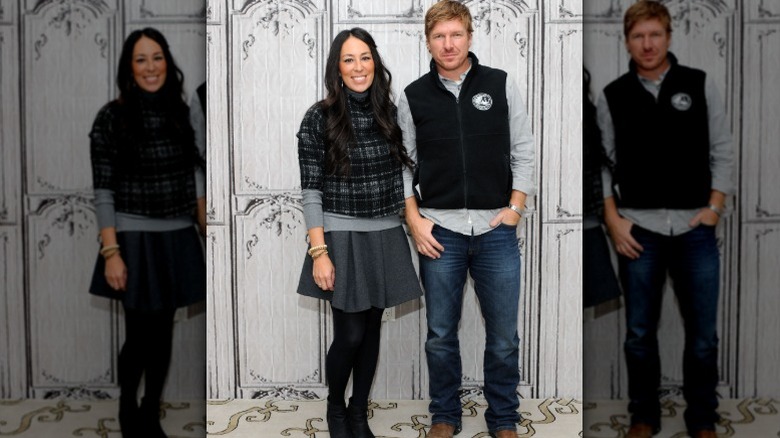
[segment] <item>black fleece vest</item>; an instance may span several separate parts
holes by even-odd
[[[619,207],[650,209],[664,208],[673,209],[692,209],[707,205],[711,191],[710,148],[707,105],[705,91],[705,72],[678,65],[675,57],[669,53],[671,66],[662,83],[657,101],[644,87],[637,76],[634,65],[630,65],[630,71],[607,86],[604,91],[614,125],[616,153],[614,180],[620,195],[616,197]]]
[[[489,209],[504,207],[508,204],[511,190],[512,178],[510,166],[510,137],[506,88],[507,74],[503,71],[479,65],[477,58],[470,52],[472,66],[462,85],[459,97],[455,98],[440,81],[435,63],[431,61],[431,71],[408,86],[405,91],[416,128],[417,166],[414,177],[415,194],[420,207],[452,209],[458,208]]]

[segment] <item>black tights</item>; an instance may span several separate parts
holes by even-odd
[[[144,311],[125,308],[125,326],[126,338],[119,355],[118,368],[118,374],[121,393],[121,398],[128,402],[135,403],[137,399],[137,390],[140,383],[141,376],[145,375],[144,399],[156,406],[161,398],[171,358],[173,329],[175,309],[167,309],[156,311]]]
[[[373,308],[365,311],[354,313],[348,313],[332,307],[333,321],[333,341],[328,351],[326,362],[326,373],[329,389],[329,400],[334,403],[343,404],[350,373],[353,377],[353,391],[350,404],[357,406],[366,406],[377,364],[379,354],[381,321],[383,309]]]

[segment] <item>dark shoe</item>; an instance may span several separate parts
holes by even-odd
[[[692,438],[717,438],[717,433],[713,430],[700,430],[695,432],[692,436],[694,437]]]
[[[454,434],[460,431],[454,426],[446,423],[434,423],[431,427],[426,436],[428,438],[453,438]]]
[[[327,409],[326,418],[330,435],[331,438],[354,438],[350,426],[346,404],[339,404],[328,401],[327,404]]]
[[[151,401],[144,397],[139,410],[140,424],[144,438],[168,438],[161,426],[160,421],[160,405],[159,400]]]
[[[350,399],[350,404],[347,409],[349,418],[349,423],[351,428],[352,434],[354,438],[375,438],[375,436],[372,432],[369,427],[367,416],[367,406],[361,406],[353,405]]]
[[[494,433],[491,433],[491,436],[497,438],[518,438],[518,435],[516,430],[501,430]]]
[[[653,434],[653,429],[651,425],[644,423],[636,423],[632,424],[625,438],[651,438]]]

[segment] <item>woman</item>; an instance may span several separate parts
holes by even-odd
[[[195,145],[193,132],[188,120],[188,108],[182,97],[183,75],[174,62],[165,38],[154,28],[133,31],[125,41],[119,61],[117,80],[120,96],[99,111],[90,134],[95,205],[102,244],[90,288],[92,294],[121,300],[125,316],[125,340],[118,358],[118,377],[120,388],[119,419],[123,437],[166,437],[159,421],[159,405],[170,361],[172,345],[173,319],[176,309],[205,299],[205,265],[193,214],[197,204],[202,211],[205,186],[195,183],[196,168],[202,173],[204,165]],[[143,374],[145,381],[144,395],[140,407],[137,402],[138,385]]]
[[[366,30],[354,28],[338,33],[331,46],[325,73],[327,97],[310,108],[305,115],[297,136],[304,211],[310,245],[299,282],[298,293],[330,301],[333,315],[333,340],[326,358],[326,375],[329,387],[327,420],[331,438],[357,438],[374,437],[367,423],[367,403],[379,353],[382,310],[416,298],[422,294],[412,263],[407,239],[398,214],[403,201],[402,166],[413,166],[403,146],[390,93],[391,74],[385,69],[373,39]],[[351,373],[353,377],[353,391],[348,408],[345,402],[345,390]]]

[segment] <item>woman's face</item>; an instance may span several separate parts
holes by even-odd
[[[136,83],[142,90],[152,93],[159,91],[165,83],[167,72],[167,65],[162,48],[157,42],[143,35],[136,43],[133,50],[132,62],[133,76]]]
[[[370,49],[367,44],[354,36],[350,36],[343,44],[340,53],[339,68],[341,76],[345,86],[356,92],[364,92],[371,86],[374,76],[374,61]]]

